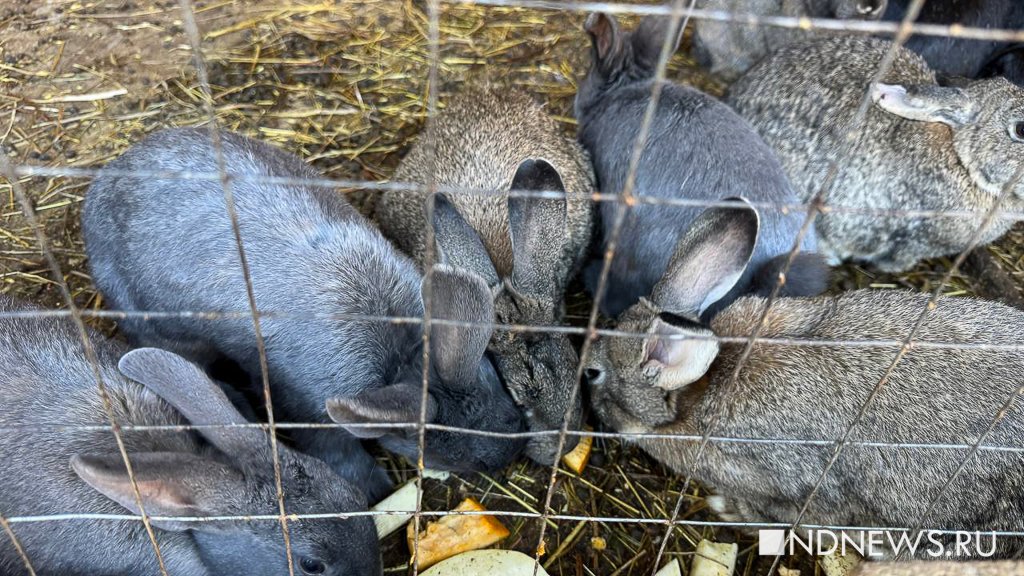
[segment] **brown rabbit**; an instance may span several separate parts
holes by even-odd
[[[412,148],[395,173],[394,180],[493,193],[453,192],[437,196],[435,210],[437,260],[464,266],[487,279],[493,294],[496,321],[503,324],[550,325],[561,322],[566,285],[579,268],[591,238],[593,179],[589,162],[578,143],[562,135],[558,126],[529,96],[519,91],[473,87],[455,96],[427,128],[424,138]],[[521,333],[497,330],[489,349],[512,396],[524,411],[531,431],[560,430],[573,388],[578,357],[565,334]],[[429,195],[426,190],[386,192],[377,204],[375,216],[384,234],[422,265],[425,257],[426,205]],[[547,466],[554,461],[558,438],[551,435],[532,438],[526,453]],[[564,192],[565,198],[509,196],[509,190],[532,192]],[[579,399],[573,405],[572,429],[580,423]],[[426,143],[431,137],[436,143],[436,158],[432,158]]]
[[[707,209],[681,240],[665,275],[650,296],[620,315],[617,330],[650,335],[645,339],[605,337],[598,341],[586,373],[595,409],[602,421],[619,432],[669,434],[756,439],[819,440],[829,444],[710,442],[698,460],[699,440],[639,438],[638,445],[681,474],[690,474],[719,494],[708,501],[714,510],[732,521],[794,523],[834,450],[833,441],[842,438],[928,302],[928,295],[901,291],[856,291],[834,296],[780,299],[771,306],[760,337],[836,341],[886,341],[870,345],[810,345],[756,344],[733,386],[727,386],[746,342],[718,342],[712,337],[749,337],[767,302],[759,297],[742,297],[703,326],[695,319],[742,275],[755,245],[759,227],[756,210],[745,208]],[[898,448],[848,444],[801,518],[803,523],[836,526],[909,527],[1021,531],[1024,527],[1024,453],[979,451],[924,518],[927,506],[967,454],[968,449]],[[1008,400],[1020,391],[1024,353],[1016,348],[954,349],[918,345],[899,362],[853,432],[850,440],[973,445]],[[914,339],[918,342],[1024,345],[1024,312],[995,303],[965,298],[943,298],[929,314]],[[1024,415],[1013,409],[984,440],[986,445],[1019,446],[1024,434]]]

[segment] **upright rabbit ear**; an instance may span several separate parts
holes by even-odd
[[[496,286],[500,280],[492,261],[478,234],[463,217],[447,195],[438,193],[433,195],[433,221],[438,262],[473,272],[482,277],[490,287]]]
[[[759,227],[759,217],[756,210],[740,198],[728,198],[727,201],[742,201],[745,205],[738,207],[709,208],[696,218],[679,241],[665,274],[654,288],[651,298],[660,308],[686,317],[697,318],[709,307],[728,293],[737,283],[747,267],[757,242]]]
[[[225,454],[232,456],[263,450],[269,443],[264,431],[254,428],[215,427],[245,424],[250,424],[230,402],[220,387],[215,383],[197,366],[169,351],[153,348],[139,348],[126,353],[120,360],[118,366],[122,374],[138,382],[170,404],[195,426],[215,426],[200,429],[199,433]]]
[[[379,427],[369,426],[373,424],[400,424],[417,423],[420,418],[420,408],[422,401],[422,391],[420,387],[407,384],[397,384],[380,388],[367,390],[351,398],[332,398],[327,401],[327,411],[333,421],[343,425],[349,433],[359,438],[376,439],[388,434],[403,435],[403,430],[385,426]],[[426,422],[431,423],[436,419],[437,409],[436,401],[428,394],[426,417]]]
[[[509,217],[513,254],[512,285],[535,292],[553,293],[557,287],[551,283],[557,283],[551,272],[557,268],[563,256],[560,249],[566,236],[567,207],[564,184],[558,172],[552,164],[542,159],[527,159],[520,164],[512,180],[511,192],[558,192],[563,195],[559,198],[510,195],[508,202]]]
[[[872,100],[880,108],[892,114],[911,120],[930,122],[939,122],[955,128],[973,123],[978,116],[978,103],[960,88],[928,85],[910,86],[893,85],[879,83],[872,86],[871,91]]]
[[[493,296],[480,276],[442,264],[435,267],[432,277],[432,301],[431,312],[433,318],[475,324],[471,326],[433,323],[431,327],[430,352],[432,363],[441,379],[449,384],[476,382],[480,362],[485,352],[492,333],[494,319]],[[425,304],[427,295],[423,294]]]
[[[230,505],[246,493],[246,484],[240,472],[213,459],[187,453],[169,452],[135,453],[129,455],[134,475],[146,513],[153,516],[182,517],[223,515],[231,512]],[[76,455],[71,458],[71,467],[79,477],[97,491],[136,514],[140,512],[126,467],[120,455]],[[197,522],[176,522],[172,520],[153,521],[155,526],[168,530],[217,530],[217,523]]]
[[[587,19],[584,26],[585,30],[591,38],[595,62],[602,70],[609,71],[616,67],[621,62],[622,54],[622,37],[619,25],[614,16],[601,13],[592,13]]]
[[[637,29],[631,36],[634,56],[638,63],[650,69],[655,67],[663,49],[667,34],[671,35],[671,42],[670,55],[678,51],[683,35],[683,18],[678,19],[673,28],[673,17],[669,15],[648,15],[642,19]]]

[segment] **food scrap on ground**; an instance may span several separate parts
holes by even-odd
[[[702,539],[697,546],[690,572],[690,576],[732,576],[735,568],[738,546],[734,543],[717,543]]]
[[[440,562],[423,573],[421,576],[550,576],[541,566],[537,566],[534,558],[524,553],[508,550],[479,550],[462,553]]]
[[[458,514],[462,512],[487,512],[485,508],[473,498],[467,498],[453,510],[456,514],[449,515],[427,525],[425,530],[416,535],[414,525],[410,524],[407,531],[408,548],[413,555],[412,560],[420,570],[463,552],[485,548],[509,536],[509,530],[494,516],[483,514]]]

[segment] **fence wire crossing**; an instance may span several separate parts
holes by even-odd
[[[832,205],[826,200],[838,174],[841,160],[833,161],[809,202],[798,204],[752,203],[756,209],[807,213],[752,332],[744,337],[708,336],[707,340],[744,345],[726,386],[734,389],[755,346],[840,346],[893,352],[892,360],[839,438],[751,438],[715,434],[722,413],[715,414],[702,435],[572,431],[572,411],[594,343],[600,338],[650,338],[649,334],[603,328],[599,311],[626,219],[637,205],[658,205],[714,207],[737,206],[736,202],[657,198],[635,193],[637,173],[650,134],[678,34],[696,19],[831,32],[893,35],[893,44],[876,69],[871,85],[881,81],[890,70],[900,49],[913,34],[1019,42],[1024,42],[1024,30],[1004,30],[914,23],[926,0],[912,0],[902,22],[851,21],[751,15],[738,8],[728,11],[702,9],[696,0],[676,0],[660,5],[532,0],[428,0],[426,4],[429,69],[425,99],[428,124],[437,114],[440,94],[441,20],[444,5],[476,5],[508,8],[638,15],[658,14],[671,20],[656,65],[652,90],[631,155],[623,189],[595,191],[590,201],[615,203],[615,210],[586,327],[475,323],[433,317],[431,304],[434,262],[433,202],[427,202],[427,231],[422,317],[298,313],[259,309],[232,194],[232,182],[255,177],[233,174],[225,162],[214,96],[193,0],[178,0],[218,168],[216,172],[122,171],[121,175],[173,180],[212,180],[222,187],[247,293],[249,311],[100,311],[79,309],[22,180],[40,177],[86,178],[95,176],[99,170],[11,163],[5,154],[0,154],[0,171],[10,183],[12,193],[31,229],[66,308],[52,311],[0,312],[0,318],[61,317],[74,322],[85,356],[91,366],[109,425],[71,426],[56,422],[41,428],[57,430],[109,430],[114,436],[132,486],[139,514],[56,514],[33,516],[0,514],[0,525],[31,575],[36,575],[30,556],[17,537],[19,524],[86,521],[142,521],[162,576],[169,576],[152,522],[170,519],[147,514],[123,437],[125,431],[200,431],[211,425],[147,426],[118,423],[85,322],[89,318],[123,319],[193,318],[213,322],[244,318],[252,321],[258,353],[266,422],[233,426],[265,430],[272,453],[278,514],[174,517],[174,522],[275,521],[280,525],[290,576],[296,576],[288,522],[395,514],[402,512],[353,512],[287,513],[278,448],[278,432],[301,429],[338,429],[339,423],[279,422],[274,417],[268,360],[261,322],[267,318],[322,319],[420,325],[422,338],[422,394],[418,422],[362,425],[416,432],[419,455],[416,467],[417,498],[411,521],[413,556],[417,554],[423,521],[450,514],[477,515],[485,513],[423,510],[426,432],[430,430],[497,438],[557,437],[557,454],[562,454],[570,438],[587,437],[618,440],[663,439],[695,443],[699,447],[666,518],[635,518],[566,514],[552,507],[562,472],[557,455],[551,466],[538,512],[488,511],[488,515],[537,520],[538,534],[533,554],[535,575],[541,570],[548,527],[553,522],[634,523],[664,527],[653,566],[660,566],[674,531],[683,526],[755,529],[760,528],[923,531],[953,533],[958,527],[929,525],[931,512],[959,475],[980,452],[1024,454],[1024,447],[987,443],[991,432],[1013,407],[1023,389],[1013,392],[973,443],[892,442],[854,439],[854,432],[900,362],[913,349],[1024,350],[1023,344],[991,344],[919,339],[919,331],[959,269],[993,223],[1001,219],[1024,220],[1024,214],[1001,209],[1024,177],[1024,166],[1018,169],[990,208],[983,210],[888,210]],[[955,257],[902,340],[838,340],[760,337],[770,313],[785,284],[787,274],[818,217],[829,212],[911,217],[982,218],[967,247]],[[570,334],[583,337],[569,407],[558,430],[511,433],[489,432],[428,423],[431,326],[486,327],[498,331]],[[722,443],[815,446],[832,449],[826,464],[792,523],[695,520],[681,517],[707,446]],[[910,526],[842,526],[810,524],[802,522],[833,467],[848,446],[865,446],[893,450],[960,450],[967,454],[927,501],[920,518]],[[493,190],[444,186],[437,181],[437,133],[426,129],[424,141],[432,170],[425,184],[323,178],[310,180],[266,176],[257,180],[268,185],[315,186],[372,191],[491,194]],[[870,90],[866,90],[852,122],[845,127],[843,159],[864,145],[862,128],[872,104]],[[564,199],[564,192],[516,192],[511,195]],[[999,536],[1024,537],[1024,532],[992,531]],[[0,425],[0,432],[13,433],[26,427]],[[782,556],[775,557],[768,574],[774,574]],[[412,562],[412,575],[419,574],[418,563]]]

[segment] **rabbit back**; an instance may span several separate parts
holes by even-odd
[[[822,346],[756,345],[731,391],[725,388],[744,344],[723,343],[721,353],[698,390],[683,390],[671,401],[679,419],[652,432],[702,434],[714,418],[721,417],[712,433],[726,437],[832,441],[841,437],[895,357],[900,343],[927,303],[929,295],[892,291],[857,291],[832,298],[782,299],[772,306],[762,332],[765,337],[828,340],[885,340],[897,342],[866,347],[839,344]],[[988,349],[914,348],[899,362],[850,437],[852,441],[971,445],[980,438],[1002,407],[1019,389],[1024,352],[999,346],[1023,345],[1024,313],[998,304],[965,298],[943,298],[926,319],[914,341],[998,346]],[[968,454],[968,448],[896,448],[848,444],[803,518],[804,523],[856,526],[909,526],[919,521],[931,498]],[[721,443],[713,442],[700,461],[697,477],[720,493],[719,512],[746,521],[792,522],[834,450],[831,443],[817,445]],[[1024,525],[1024,501],[1006,496],[1024,490],[1023,455],[1017,452],[982,451],[975,455],[926,520],[926,527],[1020,530]],[[763,299],[741,299],[711,322],[718,336],[748,336],[764,305]],[[646,439],[642,446],[683,474],[693,464],[697,443]],[[985,440],[986,445],[1015,446],[1024,432],[1024,417],[1014,408],[1000,421]]]
[[[528,94],[514,89],[503,90],[482,86],[472,86],[451,99],[404,158],[393,176],[396,182],[426,185],[431,183],[456,190],[450,197],[454,205],[480,237],[499,275],[505,277],[512,272],[513,259],[509,225],[508,190],[519,163],[531,158],[545,159],[558,170],[565,186],[567,219],[563,246],[551,248],[562,250],[563,270],[555,271],[565,283],[589,246],[591,232],[592,210],[590,197],[593,179],[587,158],[576,142],[562,135],[558,126]],[[425,204],[429,194],[424,190],[385,192],[376,204],[375,217],[385,235],[422,265],[425,255],[424,242],[426,227]],[[486,193],[463,193],[459,189],[482,191]]]
[[[745,120],[717,100],[691,88],[665,83],[657,112],[636,175],[633,194],[661,199],[718,201],[731,197],[742,197],[752,202],[773,204],[762,211],[763,231],[745,277],[723,302],[723,306],[748,289],[757,269],[777,255],[789,252],[806,215],[798,209],[784,213],[777,205],[796,205],[800,202],[773,153]],[[628,211],[611,266],[603,312],[614,316],[649,293],[664,273],[677,241],[705,206],[663,205],[638,203]],[[601,189],[604,194],[618,194],[626,183],[632,151],[650,95],[650,82],[622,87],[609,93],[581,115],[580,139],[592,154]],[[601,227],[607,241],[618,209],[618,202],[601,202]],[[603,261],[597,261],[588,268],[586,281],[593,291]],[[812,252],[817,245],[813,233],[806,236],[800,248]]]
[[[943,124],[908,120],[871,105],[861,126],[852,125],[875,70],[892,44],[885,40],[856,37],[836,37],[788,46],[761,62],[729,89],[728,102],[756,128],[780,159],[799,196],[806,201],[815,196],[835,162],[838,171],[823,200],[838,210],[819,215],[816,223],[821,249],[834,265],[849,258],[871,262],[885,272],[903,271],[922,259],[961,251],[981,223],[981,215],[994,203],[995,195],[977,188],[953,144],[953,131]],[[920,56],[901,48],[882,83],[906,85],[935,86],[935,75]],[[888,211],[976,210],[977,217],[932,217],[884,213]],[[1012,222],[1002,219],[994,221],[980,240],[985,243],[1001,235]],[[850,154],[841,155],[849,146]]]

